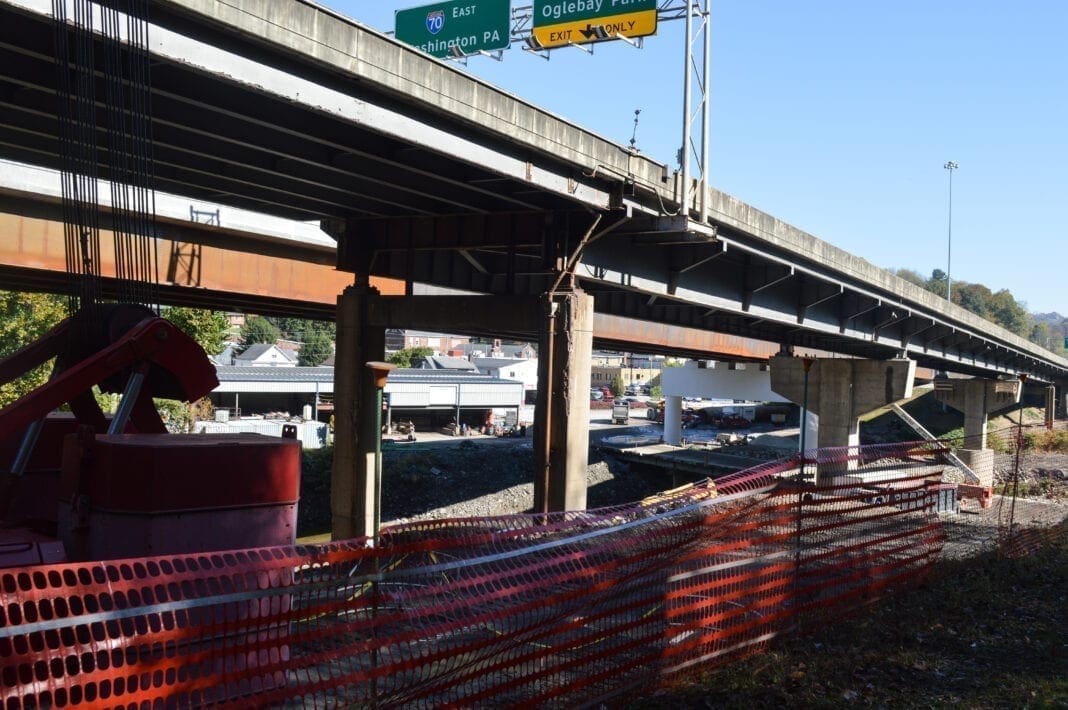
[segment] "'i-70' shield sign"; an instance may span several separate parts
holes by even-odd
[[[510,41],[510,27],[511,17],[510,0],[454,0],[450,2],[444,2],[397,11],[395,17],[395,34],[398,39],[437,57],[458,56],[508,48]]]

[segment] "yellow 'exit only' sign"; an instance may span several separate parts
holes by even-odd
[[[657,21],[656,0],[535,0],[533,11],[532,36],[537,46],[548,48],[614,39],[621,35],[628,38],[634,38],[655,34]]]

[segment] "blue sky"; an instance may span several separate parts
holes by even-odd
[[[882,268],[911,268],[925,275],[947,266],[949,186],[946,160],[960,164],[953,176],[952,279],[980,283],[996,291],[1005,287],[1032,311],[1068,313],[1068,232],[1060,211],[1068,200],[1068,3],[1058,1],[910,0],[880,3],[839,0],[712,0],[710,184]],[[592,56],[574,48],[556,49],[548,62],[512,47],[500,63],[486,57],[471,57],[465,70],[622,145],[631,139],[635,109],[641,109],[636,145],[645,154],[672,167],[682,138],[683,21],[663,22],[640,51],[617,41],[598,45]],[[379,30],[392,31],[395,11],[427,3],[361,0],[326,0],[324,4]],[[513,6],[530,5],[529,0],[513,0]]]

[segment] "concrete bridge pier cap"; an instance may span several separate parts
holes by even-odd
[[[916,364],[909,359],[872,360],[837,358],[820,358],[808,359],[811,363],[806,384],[805,357],[777,356],[770,359],[771,387],[774,392],[792,402],[803,406],[807,400],[808,410],[818,416],[817,440],[813,443],[820,448],[855,447],[859,445],[859,418],[866,413],[911,396]],[[818,482],[824,483],[828,477],[833,478],[835,473],[857,468],[855,452],[843,450],[842,455],[833,461],[821,463],[817,476]]]
[[[767,365],[755,362],[739,363],[708,361],[699,362],[691,361],[680,367],[665,368],[661,373],[662,387],[665,399],[664,422],[664,441],[669,444],[680,445],[682,437],[682,396],[699,396],[710,399],[723,398],[758,401],[778,401],[779,399],[771,389]]]
[[[992,504],[993,484],[993,451],[987,448],[987,422],[989,414],[1015,405],[1021,400],[1022,384],[1021,380],[996,380],[976,378],[972,379],[940,379],[935,381],[935,395],[937,400],[964,414],[964,445],[956,451],[957,457],[972,470],[979,480],[977,486],[962,485],[959,490],[961,497],[978,497],[983,507],[988,507]]]

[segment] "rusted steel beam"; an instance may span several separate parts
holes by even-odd
[[[222,302],[217,297],[226,293],[226,302],[255,304],[257,299],[274,299],[288,302],[287,313],[295,302],[324,306],[324,314],[335,306],[339,293],[352,284],[353,275],[321,264],[222,248],[217,246],[160,239],[158,259],[161,291],[165,300],[186,304],[190,288],[208,297],[196,301],[201,308]],[[452,297],[426,296],[407,302],[390,302],[389,312],[376,315],[382,326],[432,329],[483,334],[492,325],[495,334],[536,340],[536,298],[485,296]],[[700,330],[598,313],[594,315],[594,336],[599,347],[747,360],[765,360],[779,350],[778,344]],[[66,271],[63,224],[50,220],[0,212],[0,270],[8,287],[61,291]],[[102,271],[106,279],[115,275],[111,232],[101,231]],[[404,295],[403,281],[374,277],[370,281],[386,296]]]
[[[160,239],[158,245],[157,263],[161,287],[178,287],[333,305],[344,288],[352,284],[353,275],[325,265],[226,249],[219,247]],[[37,271],[36,281],[40,280],[39,272],[52,272],[59,276],[66,273],[63,224],[59,222],[9,214],[0,214],[0,265],[10,267]],[[102,274],[105,279],[115,276],[114,252],[111,232],[101,231]],[[382,293],[394,295],[403,293],[403,283],[394,280],[371,278]]]
[[[640,344],[646,346],[660,346],[661,352],[688,353],[695,357],[704,354],[711,359],[714,355],[747,360],[766,360],[780,350],[780,344],[695,329],[598,313],[594,316],[594,333],[598,341],[611,341],[621,344]]]

